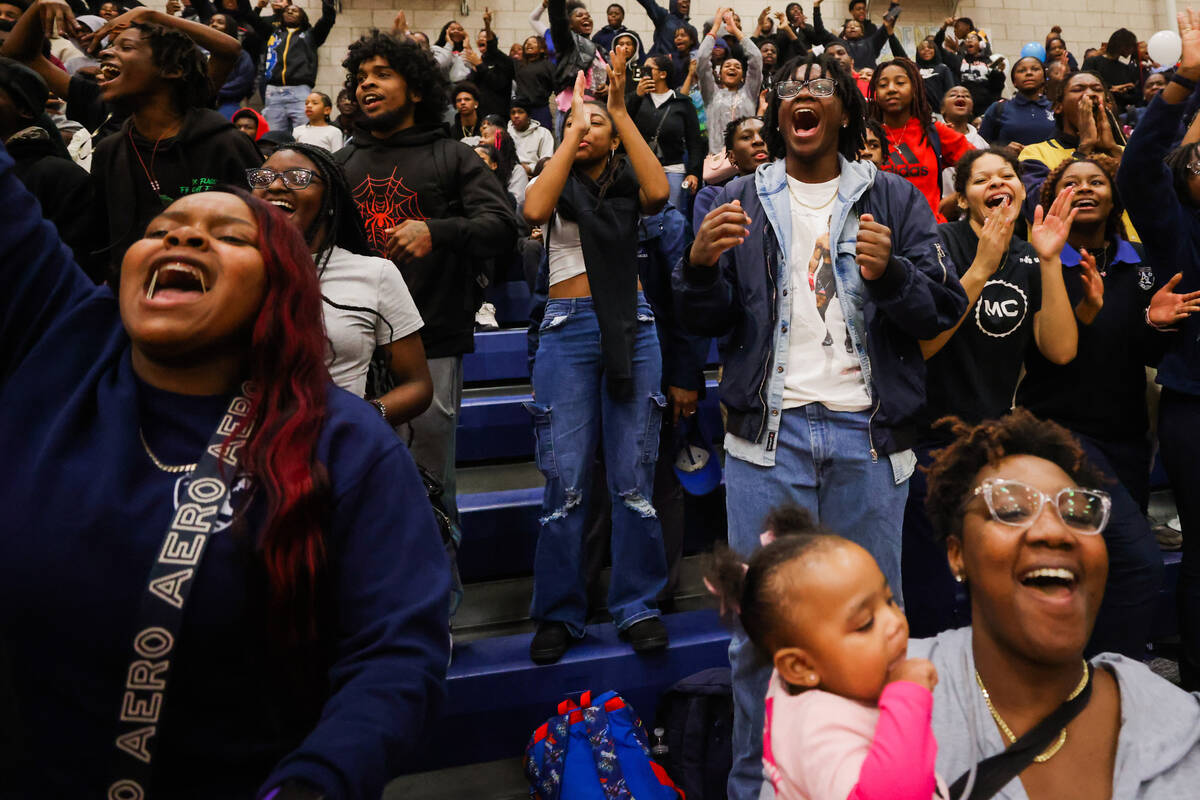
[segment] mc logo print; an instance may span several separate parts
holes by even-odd
[[[1006,337],[1019,329],[1028,312],[1028,302],[1024,291],[1018,286],[1010,282],[999,280],[993,280],[986,283],[975,307],[975,322],[980,331],[989,336],[998,338]]]

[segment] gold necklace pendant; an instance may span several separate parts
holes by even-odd
[[[1015,734],[998,713],[991,700],[990,695],[977,670],[975,670],[975,679],[991,715],[1010,744],[1014,743],[1018,740]],[[1067,731],[1065,726],[1060,732],[1057,740],[1044,751],[1033,759],[1035,763],[1045,763],[1058,753],[1065,744],[1067,739]],[[1089,674],[1087,662],[1083,660],[1083,671],[1079,683],[1064,702],[1068,702],[1075,699],[1087,685]]]
[[[152,451],[147,441],[141,428],[139,426],[139,438],[144,449],[147,455],[155,466],[162,471],[171,474],[179,474],[190,473],[196,469],[197,463],[178,465],[169,465],[162,462]]]

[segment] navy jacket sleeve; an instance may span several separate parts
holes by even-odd
[[[319,788],[329,800],[375,800],[418,747],[444,693],[445,674],[450,652],[449,613],[450,575],[448,561],[420,478],[408,450],[398,443],[384,453],[335,499],[331,537],[336,555],[335,583],[338,600],[338,639],[334,665],[330,671],[331,692],[317,724],[301,745],[278,764],[259,792],[260,797],[287,780],[303,780]]]
[[[310,40],[314,48],[320,47],[326,40],[336,20],[337,10],[335,3],[331,0],[322,0],[322,12],[320,18],[311,29]]]
[[[652,0],[637,0],[640,5],[645,9],[656,29],[663,24],[669,15],[668,10],[659,5]]]
[[[560,62],[567,57],[576,47],[566,11],[566,0],[549,0],[547,8],[550,19],[550,35]]]
[[[868,204],[875,219],[891,229],[892,257],[880,279],[865,282],[872,299],[879,309],[901,329],[917,339],[929,339],[954,326],[968,307],[966,294],[958,280],[956,271],[938,238],[936,221],[928,204],[910,182],[888,173],[878,173]]]
[[[691,246],[689,242],[672,274],[672,285],[677,319],[684,330],[695,335],[714,337],[724,336],[732,330],[742,313],[735,288],[737,283],[736,265],[732,249],[724,253],[714,267],[691,265],[689,259]],[[750,237],[762,236],[766,216],[752,222]],[[713,201],[712,208],[716,208],[732,199],[727,188],[721,191]]]
[[[56,318],[100,291],[76,264],[68,247],[64,245],[54,225],[43,219],[42,208],[14,172],[14,162],[4,146],[0,143],[0,202],[8,211],[0,216],[0,384],[7,379]]]
[[[1193,278],[1200,278],[1200,267],[1194,259],[1176,260],[1178,239],[1193,228],[1181,218],[1186,212],[1175,194],[1171,173],[1163,160],[1171,148],[1186,103],[1170,105],[1157,96],[1148,106],[1123,153],[1117,176],[1118,189],[1131,220],[1141,239],[1152,264],[1165,266],[1168,272],[1181,271]]]
[[[434,247],[448,247],[458,252],[482,258],[508,255],[516,242],[517,224],[515,212],[505,190],[470,148],[459,142],[441,141],[434,146],[444,148],[453,176],[452,185],[459,187],[461,206],[466,215],[426,221]]]
[[[1000,131],[1001,123],[1001,117],[1008,102],[1002,99],[994,103],[987,109],[982,118],[979,130],[980,136],[990,143],[995,143]]]

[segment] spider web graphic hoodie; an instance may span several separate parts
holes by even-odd
[[[427,223],[433,250],[423,258],[397,263],[425,323],[421,334],[428,359],[474,352],[474,315],[482,299],[479,277],[488,274],[492,259],[505,260],[512,252],[517,234],[517,220],[502,186],[470,147],[447,137],[442,126],[414,126],[383,140],[357,129],[350,143],[335,155],[343,166],[364,226],[369,245],[386,259],[387,231],[410,219]]]

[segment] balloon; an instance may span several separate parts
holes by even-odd
[[[1181,54],[1182,48],[1181,39],[1175,31],[1167,30],[1162,30],[1152,35],[1148,42],[1148,52],[1152,60],[1165,67],[1169,67],[1176,64]]]
[[[1044,46],[1040,43],[1036,42],[1029,42],[1023,46],[1020,52],[1020,58],[1031,57],[1037,58],[1040,61],[1045,61],[1046,54]]]

